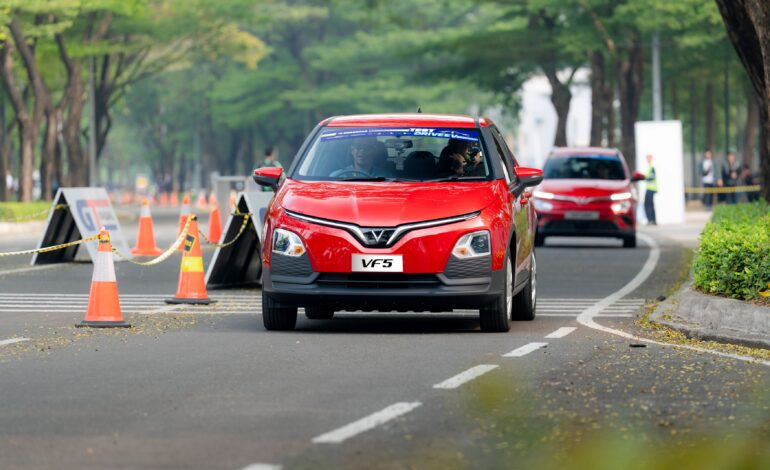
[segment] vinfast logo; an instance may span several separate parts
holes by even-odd
[[[361,231],[365,237],[364,242],[367,246],[378,247],[386,247],[388,241],[395,231],[395,229],[375,228],[362,228]]]

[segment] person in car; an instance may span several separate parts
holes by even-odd
[[[351,177],[361,176],[370,177],[381,176],[388,177],[392,177],[393,175],[391,170],[378,163],[378,157],[381,151],[381,143],[373,139],[371,140],[358,140],[353,143],[351,147],[351,153],[353,161],[352,165],[336,170],[329,175],[332,177],[342,176]]]
[[[441,176],[475,176],[480,174],[484,175],[484,167],[481,163],[482,159],[480,151],[475,151],[472,157],[470,154],[471,148],[471,142],[456,139],[450,139],[445,147],[441,152],[437,166],[437,173]]]

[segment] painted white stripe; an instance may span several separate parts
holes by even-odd
[[[17,337],[19,338],[12,338],[0,341],[0,346],[4,346],[18,343],[22,342],[29,341],[29,338]]]
[[[257,463],[246,466],[241,470],[279,470],[283,469],[281,465],[268,464],[262,463]]]
[[[570,317],[577,318],[579,314],[571,313],[540,313],[538,310],[537,316],[550,317]],[[616,314],[601,314],[596,317],[605,317],[626,318],[630,318],[634,316],[631,314],[623,314],[620,313]]]
[[[543,342],[532,342],[503,355],[503,357],[521,357],[539,349],[545,347],[549,343]]]
[[[389,421],[405,414],[420,406],[421,402],[399,402],[354,422],[332,431],[313,438],[312,442],[317,443],[326,443],[335,444],[340,443],[361,433],[368,431]]]
[[[598,317],[605,315],[598,315],[605,308],[634,291],[643,284],[654,271],[660,257],[660,248],[653,238],[637,232],[637,237],[644,243],[650,247],[650,252],[645,263],[633,279],[620,289],[601,300],[581,313],[577,318],[578,323],[593,329],[635,341],[701,352],[748,362],[756,362],[770,367],[770,360],[758,360],[751,357],[728,353],[687,345],[665,343],[650,339],[639,337],[624,331],[600,325],[593,320]]]
[[[500,366],[497,365],[478,365],[437,384],[433,385],[433,388],[438,389],[454,389]]]
[[[0,277],[8,275],[19,274],[23,273],[40,271],[49,270],[57,268],[74,264],[75,263],[62,263],[58,264],[53,264],[37,266],[33,266],[27,267],[4,270],[0,271]]]
[[[575,327],[561,327],[555,331],[545,336],[545,338],[551,339],[555,339],[562,338],[568,335],[573,332],[578,328]]]

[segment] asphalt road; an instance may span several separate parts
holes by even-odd
[[[516,323],[508,334],[480,333],[477,318],[468,311],[440,314],[342,314],[330,321],[299,320],[296,332],[266,332],[261,324],[258,288],[210,291],[219,302],[212,306],[167,308],[161,300],[176,291],[178,256],[157,267],[143,268],[120,262],[116,267],[124,312],[134,329],[93,331],[72,328],[84,314],[92,266],[83,262],[21,273],[28,259],[0,258],[0,343],[17,337],[29,340],[0,346],[0,468],[125,468],[200,469],[282,468],[549,468],[580,467],[580,461],[635,462],[675,448],[697,449],[700,457],[714,451],[752,455],[753,447],[770,448],[769,366],[671,346],[645,343],[597,327],[645,336],[635,320],[646,304],[667,292],[681,275],[687,252],[679,245],[646,230],[657,247],[654,265],[649,246],[623,250],[617,240],[554,239],[538,251],[538,317],[534,322]],[[172,240],[177,221],[171,216],[155,218],[161,246]],[[35,237],[0,241],[0,250],[35,245]],[[136,226],[128,223],[125,235],[133,241]],[[655,268],[637,288],[639,273]],[[726,436],[733,436],[743,446],[729,447]]]

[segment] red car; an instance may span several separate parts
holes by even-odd
[[[541,183],[542,171],[519,166],[495,125],[489,119],[466,116],[417,114],[338,116],[321,122],[308,137],[285,176],[280,168],[262,168],[254,171],[255,182],[277,191],[266,211],[262,252],[262,308],[264,325],[269,331],[294,329],[299,306],[309,319],[330,319],[336,311],[450,311],[454,309],[479,309],[482,331],[509,331],[511,320],[532,320],[536,309],[536,265],[533,251],[536,219],[525,188]]]
[[[547,159],[544,168],[544,181],[533,194],[534,204],[539,220],[536,239],[536,246],[543,246],[546,236],[571,236],[614,237],[622,239],[624,247],[636,247],[636,217],[637,195],[632,183],[646,178],[639,172],[630,173],[623,156],[617,149],[595,148],[556,148]]]

